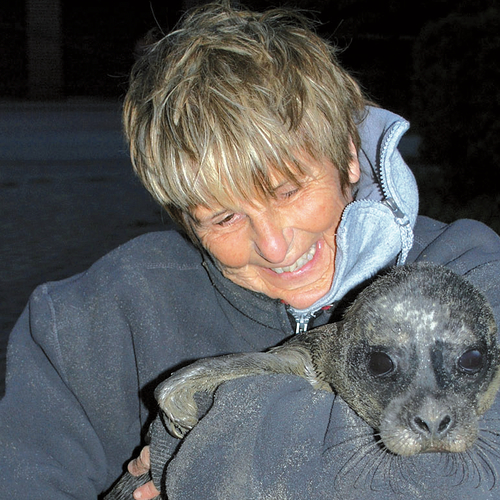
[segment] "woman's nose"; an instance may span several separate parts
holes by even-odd
[[[283,223],[280,218],[269,214],[261,214],[252,221],[253,231],[253,240],[257,253],[267,261],[274,264],[278,264],[283,262],[286,256],[293,238],[293,230],[283,225]]]

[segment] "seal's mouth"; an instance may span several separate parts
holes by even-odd
[[[422,447],[422,448],[419,453],[421,454],[426,453],[455,453],[458,451],[452,451],[449,446],[450,445],[446,445],[443,443],[433,443],[433,444],[427,447]]]
[[[462,453],[466,451],[474,445],[477,439],[477,434],[472,427],[467,433],[464,428],[460,431],[455,431],[446,437],[441,438],[423,438],[406,429],[401,429],[391,432],[390,435],[381,433],[380,438],[384,447],[392,453],[403,456],[411,456],[430,453]]]

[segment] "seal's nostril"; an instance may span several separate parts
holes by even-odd
[[[450,428],[452,424],[452,420],[449,415],[445,415],[445,416],[434,419],[425,419],[419,416],[414,417],[413,421],[415,425],[415,429],[419,432],[423,434],[435,437],[440,437],[446,434]]]
[[[417,417],[414,418],[414,423],[415,423],[418,429],[426,433],[430,433],[430,431],[429,427],[423,418]]]
[[[448,415],[446,415],[441,421],[438,427],[438,433],[440,434],[445,433],[450,426],[451,424],[451,417]]]

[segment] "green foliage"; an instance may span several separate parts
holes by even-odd
[[[414,110],[413,118],[417,125],[423,141],[421,152],[425,159],[442,165],[451,184],[452,191],[463,196],[473,196],[481,192],[490,193],[499,193],[498,176],[500,164],[500,9],[493,7],[474,14],[464,12],[452,14],[443,19],[429,23],[422,31],[415,44]]]

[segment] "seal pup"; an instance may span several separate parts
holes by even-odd
[[[176,372],[156,388],[155,395],[170,433],[181,439],[198,421],[198,411],[194,396],[199,392],[213,392],[223,382],[244,376],[273,373],[292,374],[304,377],[317,389],[334,391],[378,434],[383,448],[396,455],[407,456],[432,452],[464,452],[474,445],[478,436],[478,420],[493,403],[500,384],[500,353],[496,337],[497,331],[493,313],[485,297],[468,281],[445,267],[427,263],[420,263],[393,268],[375,280],[359,294],[340,322],[327,325],[296,336],[284,344],[263,353],[234,354],[200,360]]]

